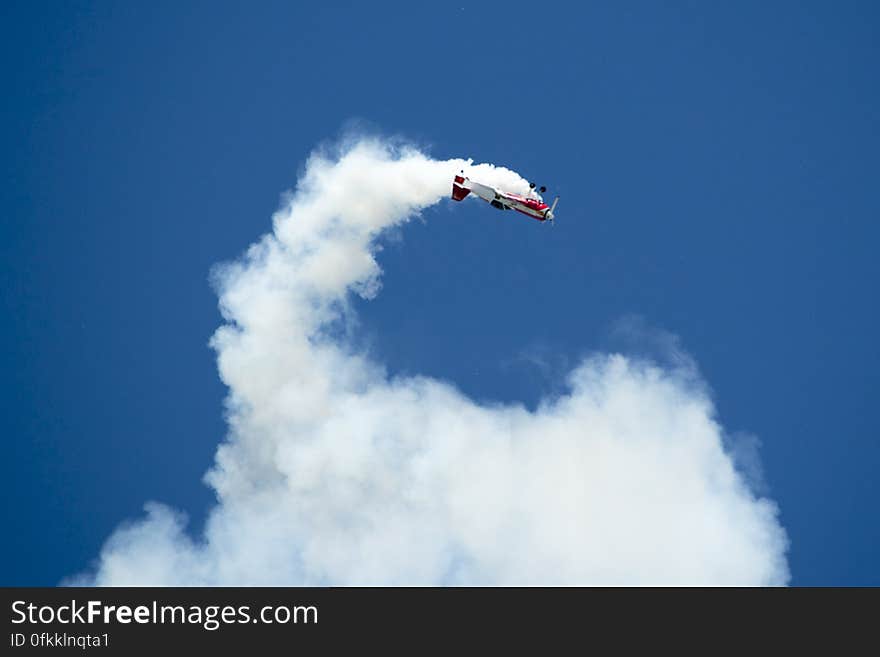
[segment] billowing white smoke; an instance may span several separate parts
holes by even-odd
[[[351,290],[367,298],[378,292],[380,270],[373,256],[375,237],[449,195],[452,176],[463,166],[477,179],[525,193],[528,183],[510,170],[458,160],[434,161],[414,150],[395,148],[379,140],[360,140],[334,156],[313,154],[290,202],[274,216],[274,232],[250,248],[243,260],[219,272],[220,306],[227,323],[213,337],[222,379],[228,386],[229,435],[206,479],[220,498],[199,538],[188,537],[182,516],[158,504],[147,505],[147,518],[119,529],[103,548],[96,571],[83,581],[99,584],[203,585],[393,584],[786,584],[786,538],[773,503],[753,495],[727,455],[711,403],[692,366],[665,368],[619,355],[596,356],[571,372],[568,393],[529,412],[521,406],[481,406],[447,384],[425,377],[388,377],[381,367],[350,347],[345,337]]]

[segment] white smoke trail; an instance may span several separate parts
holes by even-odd
[[[82,581],[99,584],[211,585],[384,584],[786,584],[786,538],[773,503],[752,494],[723,448],[723,433],[705,390],[688,364],[670,370],[619,355],[596,356],[571,372],[569,393],[530,412],[518,405],[488,407],[468,399],[451,386],[426,377],[388,377],[380,366],[352,349],[343,336],[351,290],[369,298],[378,292],[380,270],[373,256],[375,237],[449,195],[452,175],[463,166],[477,179],[525,193],[528,183],[510,170],[458,160],[435,161],[412,149],[397,149],[379,140],[360,140],[335,156],[313,154],[289,203],[274,216],[274,232],[250,248],[243,259],[219,272],[220,308],[227,323],[213,337],[222,379],[228,386],[229,435],[206,479],[219,496],[202,536],[192,540],[184,530],[185,519],[162,505],[147,505],[147,518],[119,529],[104,546],[95,572]]]

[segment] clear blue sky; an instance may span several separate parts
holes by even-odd
[[[759,435],[767,485],[791,541],[789,560],[795,585],[880,585],[877,396],[880,380],[877,241],[880,237],[877,6],[871,2],[475,3],[454,3],[156,3],[4,3],[0,12],[0,144],[2,148],[0,267],[0,435],[3,439],[2,584],[51,585],[87,567],[113,529],[153,498],[189,512],[197,527],[213,497],[201,480],[224,433],[221,385],[207,340],[221,321],[207,277],[212,264],[235,257],[270,225],[270,217],[311,149],[353,120],[414,140],[439,158],[462,156],[509,166],[562,195],[555,229],[471,204],[441,205],[384,250],[385,291],[361,309],[363,337],[393,371],[420,372],[451,380],[475,398],[534,402],[578,355],[617,347],[611,328],[627,314],[679,336],[712,387],[723,426]],[[539,351],[553,367],[535,368],[522,354]]]

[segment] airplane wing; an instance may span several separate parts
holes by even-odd
[[[500,194],[492,187],[470,180],[467,181],[471,192],[490,202],[496,199]]]

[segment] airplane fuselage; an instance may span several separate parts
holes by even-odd
[[[514,210],[540,221],[544,221],[548,219],[553,219],[552,209],[539,196],[529,197],[509,192],[505,192],[484,184],[476,182],[462,176],[456,176],[453,185],[452,199],[460,201],[470,193],[475,194],[497,209],[504,210]]]

